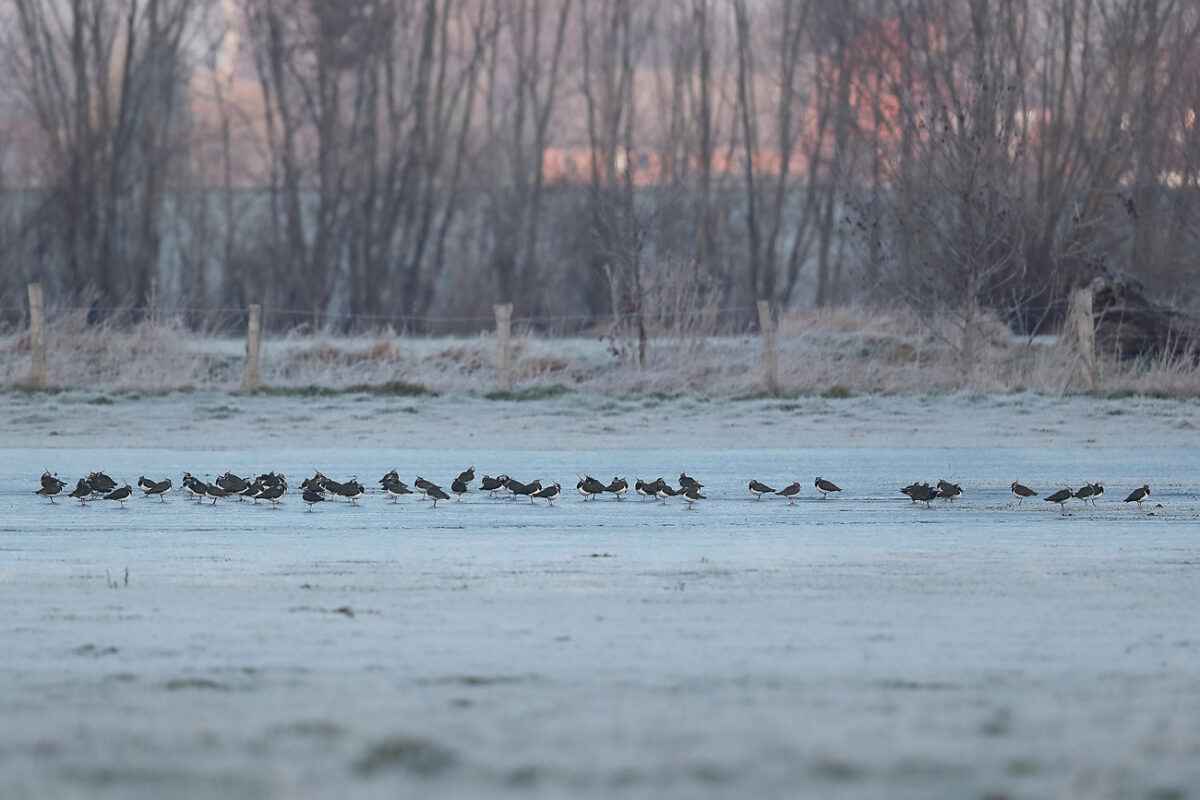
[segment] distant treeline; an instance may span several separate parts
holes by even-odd
[[[263,303],[269,326],[394,324],[419,332],[479,330],[495,303],[512,302],[516,318],[543,320],[547,329],[577,330],[617,318],[624,332],[691,315],[723,327],[752,325],[758,298],[780,307],[898,301],[962,330],[965,349],[981,317],[999,316],[1026,333],[1057,326],[1069,291],[1109,272],[1131,275],[1156,296],[1195,306],[1200,277],[1191,260],[1200,246],[1200,5],[1178,0],[519,0],[0,0],[0,112],[0,291],[11,316],[29,280],[41,280],[51,305],[93,308],[95,319],[178,312],[190,326],[213,325],[224,311]]]

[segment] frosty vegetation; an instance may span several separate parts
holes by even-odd
[[[513,344],[514,397],[531,399],[569,392],[607,395],[680,393],[722,397],[811,394],[839,396],[967,389],[1002,392],[1040,391],[1057,395],[1078,390],[1075,380],[1077,355],[1055,337],[1017,337],[999,320],[985,320],[969,363],[955,344],[954,331],[930,326],[910,311],[876,312],[846,307],[785,315],[778,324],[779,391],[769,393],[764,383],[762,342],[758,334],[716,335],[701,327],[688,331],[660,331],[649,339],[644,366],[638,363],[638,341],[616,337],[605,326],[588,336],[547,338],[527,331],[516,332]],[[262,342],[261,391],[293,394],[357,391],[385,394],[470,393],[490,396],[496,393],[496,342],[493,334],[455,337],[402,336],[389,330],[356,336],[307,332],[267,335]],[[191,333],[180,321],[150,321],[132,325],[89,325],[83,313],[52,315],[48,330],[47,385],[53,388],[83,388],[122,393],[204,390],[239,391],[242,386],[245,338]],[[1097,390],[1102,394],[1194,395],[1200,392],[1200,371],[1189,356],[1161,356],[1134,360],[1100,357]],[[0,339],[0,386],[22,386],[28,377],[28,334],[17,329]]]

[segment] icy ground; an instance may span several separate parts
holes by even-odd
[[[461,398],[458,424],[450,397],[383,415],[395,400],[307,399],[168,397],[105,404],[7,395],[0,407],[9,424],[0,443],[0,798],[417,797],[1193,798],[1200,795],[1200,469],[1194,405],[1177,401],[917,398],[729,404],[674,401],[600,412],[588,398],[501,404]],[[31,494],[44,467],[70,479],[99,468],[120,479],[281,469],[295,483],[314,469],[371,483],[391,467],[444,483],[471,463],[482,473],[560,480],[568,490],[554,508],[472,494],[464,503],[364,498],[357,507],[329,501],[307,514],[294,491],[281,509],[225,502],[200,507],[173,492],[166,501],[51,505]],[[583,470],[602,478],[697,475],[710,498],[689,512],[680,502],[581,501],[572,487]],[[1046,493],[1065,481],[1103,480],[1108,492],[1095,508],[1014,501],[1006,487],[1016,478]],[[913,479],[961,481],[964,499],[925,510],[895,491]],[[778,486],[793,478],[805,485],[799,502],[751,498],[744,485],[752,476]],[[844,495],[820,501],[810,485],[818,473],[841,484]],[[1144,482],[1154,493],[1142,509],[1119,501]]]

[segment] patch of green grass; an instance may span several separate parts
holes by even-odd
[[[290,397],[328,397],[355,394],[402,397],[413,397],[424,396],[435,397],[438,393],[430,390],[422,385],[396,380],[377,385],[359,384],[338,388],[312,385],[291,387],[283,386],[262,386],[257,393],[269,396]]]
[[[548,399],[572,392],[570,388],[561,384],[553,384],[545,387],[533,387],[509,392],[499,391],[490,392],[483,395],[484,399],[499,401],[527,401]]]
[[[57,395],[66,390],[62,387],[54,386],[35,387],[24,383],[19,383],[11,386],[10,389],[13,393],[28,395],[41,395],[52,396]]]
[[[395,736],[379,742],[369,748],[365,754],[353,763],[353,770],[360,775],[369,776],[385,771],[397,770],[424,777],[429,777],[445,772],[454,766],[457,760],[454,753],[441,745],[420,738],[405,736]]]

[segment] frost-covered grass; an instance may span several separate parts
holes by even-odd
[[[905,313],[840,309],[784,315],[777,330],[780,395],[828,394],[834,396],[968,389],[999,392],[1075,390],[1073,357],[1050,340],[1014,338],[995,323],[980,326],[969,362],[956,351],[954,331],[926,325]],[[722,398],[764,394],[762,344],[757,334],[649,338],[644,366],[637,362],[637,342],[610,339],[601,332],[592,337],[550,338],[519,332],[514,339],[514,397],[536,397],[562,389],[602,395],[691,393]],[[421,338],[385,332],[350,337],[315,333],[265,336],[262,344],[260,378],[267,391],[316,393],[370,389],[384,394],[485,393],[496,391],[496,348],[493,336]],[[88,388],[112,392],[151,392],[189,390],[237,391],[242,383],[245,344],[243,339],[192,333],[169,321],[124,328],[86,325],[80,313],[53,317],[48,332],[47,382],[51,387]],[[1179,396],[1200,394],[1200,370],[1188,359],[1151,359],[1126,363],[1101,357],[1098,391]],[[14,334],[0,339],[0,385],[20,386],[28,377],[28,337]]]

